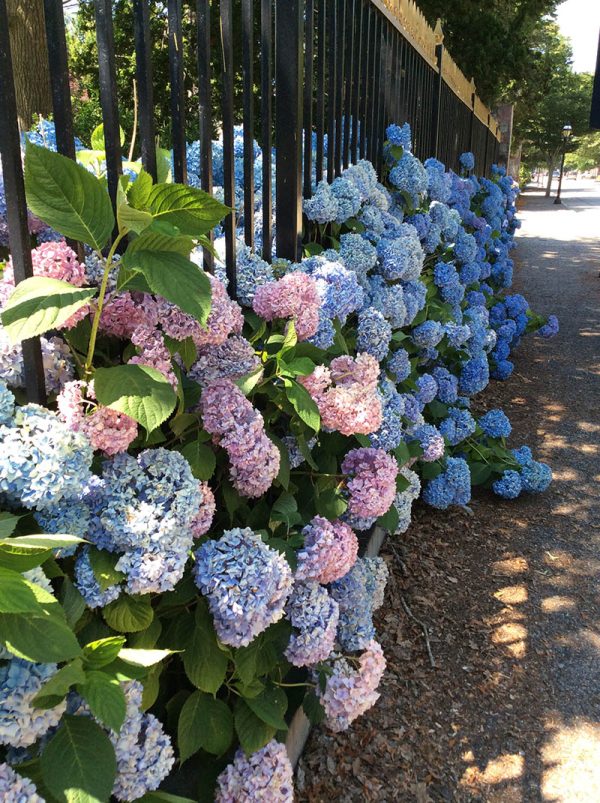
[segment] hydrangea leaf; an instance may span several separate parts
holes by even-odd
[[[17,546],[24,550],[29,550],[36,551],[40,549],[52,549],[73,547],[86,542],[84,539],[68,534],[34,534],[30,535],[18,536],[8,539],[0,539],[0,545],[5,546]]]
[[[203,603],[199,602],[196,607],[194,627],[187,642],[183,658],[184,667],[189,680],[200,690],[210,693],[215,694],[224,682],[228,663],[228,654],[219,648],[211,617],[207,608]]]
[[[115,565],[120,557],[116,554],[110,553],[105,550],[100,550],[94,547],[90,547],[88,554],[90,564],[101,591],[106,591],[110,586],[118,584],[124,580],[127,575],[115,569]]]
[[[109,799],[114,783],[116,772],[116,760],[114,748],[104,730],[90,718],[65,715],[60,728],[46,746],[41,756],[41,766],[44,783],[55,798],[62,803],[99,803]]]
[[[250,709],[247,703],[248,701],[243,699],[239,699],[236,704],[234,716],[235,730],[240,742],[242,748],[247,756],[259,750],[263,747],[272,739],[277,729],[267,724]]]
[[[300,419],[316,432],[320,430],[320,415],[316,404],[308,392],[304,387],[293,380],[284,378],[284,382],[286,395]]]
[[[0,565],[18,572],[24,572],[41,565],[53,555],[50,549],[25,547],[15,545],[11,543],[14,539],[7,539],[0,544]]]
[[[149,792],[144,795],[137,803],[197,803],[197,801],[168,793],[160,790],[159,791]]]
[[[142,168],[139,172],[137,179],[127,188],[127,198],[131,206],[139,210],[145,209],[147,204],[148,198],[153,185],[153,181],[151,175]]]
[[[215,198],[201,190],[190,186],[175,184],[160,183],[153,186],[146,203],[149,211],[158,219],[166,220],[174,225],[184,234],[196,237],[207,233],[224,218],[230,210]]]
[[[109,196],[101,182],[83,167],[67,157],[34,144],[28,140],[26,144],[25,165],[25,184],[27,203],[32,212],[47,224],[65,237],[85,243],[99,251],[107,244],[114,227],[114,217]]]
[[[189,464],[194,477],[203,481],[207,481],[212,477],[216,467],[216,455],[211,447],[194,439],[193,442],[186,444],[179,449],[180,453],[185,457]]]
[[[6,538],[12,535],[16,527],[18,522],[22,516],[18,516],[4,511],[0,511],[0,538]]]
[[[42,663],[48,663],[65,661],[76,657],[81,654],[81,649],[73,633],[66,623],[60,618],[45,611],[42,615],[22,614],[0,614],[0,639],[11,653],[25,660]]]
[[[42,609],[33,592],[21,574],[16,571],[0,567],[0,613],[14,614],[17,613],[42,613]]]
[[[80,288],[61,280],[39,276],[34,276],[23,281],[18,284],[5,305],[1,314],[2,323],[10,339],[14,343],[42,334],[63,324],[76,312],[87,304],[96,293],[95,288]]]
[[[283,689],[273,686],[268,686],[262,693],[255,697],[247,699],[245,702],[251,710],[257,717],[268,725],[278,730],[287,730],[288,727],[284,717],[288,704],[287,697]]]
[[[233,738],[233,715],[226,703],[200,691],[195,691],[186,700],[180,713],[178,724],[178,742],[180,754],[180,759],[182,763],[199,750],[203,749],[215,755],[221,755],[226,752]]]
[[[124,692],[118,680],[101,671],[86,671],[85,682],[78,685],[77,690],[88,704],[94,717],[115,732],[119,732],[125,720],[126,714],[126,701]]]
[[[325,711],[315,692],[311,689],[304,698],[302,705],[304,712],[312,725],[319,725],[325,718]]]
[[[144,427],[150,433],[169,417],[176,405],[177,397],[175,392],[165,376],[155,369],[145,365],[128,364],[109,368],[98,368],[94,375],[94,386],[97,399],[99,403],[128,415]]]
[[[211,286],[208,277],[197,265],[181,254],[169,251],[134,250],[130,252],[128,248],[122,260],[125,269],[141,275],[152,292],[168,300],[193,317],[203,325],[207,322],[211,307]]]
[[[85,645],[83,649],[83,658],[87,668],[94,669],[99,669],[113,662],[119,654],[126,640],[124,636],[113,636],[102,639],[96,640]]]
[[[142,667],[148,667],[156,665],[173,653],[173,650],[163,649],[148,649],[124,648],[118,653],[119,658],[129,664]]]
[[[110,627],[119,632],[129,633],[144,630],[149,626],[154,617],[154,612],[147,598],[143,596],[133,596],[123,595],[105,607],[102,611],[105,620]]]
[[[82,664],[81,659],[78,658],[63,667],[45,682],[41,689],[32,700],[32,705],[37,708],[45,709],[54,707],[64,698],[72,686],[85,681],[85,675]]]

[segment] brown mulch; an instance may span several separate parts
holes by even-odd
[[[517,356],[517,371],[506,383],[493,383],[481,399],[482,408],[503,407],[513,422],[513,444],[529,443],[540,458],[552,464],[556,478],[548,494],[507,502],[482,491],[475,494],[470,510],[437,511],[418,505],[409,532],[389,540],[381,552],[391,572],[384,608],[379,611],[376,626],[388,661],[378,704],[342,735],[315,728],[296,774],[299,802],[484,801],[503,803],[543,801],[600,801],[600,510],[597,491],[600,420],[600,369],[597,344],[600,330],[600,282],[590,281],[598,274],[599,244],[575,242],[579,232],[569,232],[579,221],[535,199],[528,203],[518,283],[535,306],[558,312],[563,329],[557,341],[528,340]],[[600,225],[600,204],[586,215]],[[426,626],[434,667],[431,663],[423,628],[410,614]]]

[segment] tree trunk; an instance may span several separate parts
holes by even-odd
[[[555,165],[555,160],[550,158],[547,162],[548,173],[548,177],[545,194],[545,197],[549,197],[551,192],[551,187],[554,167]]]
[[[10,40],[13,64],[17,111],[21,130],[28,130],[31,126],[34,116],[38,114],[48,116],[52,111],[52,98],[49,78],[48,55],[45,31],[43,0],[7,0]]]

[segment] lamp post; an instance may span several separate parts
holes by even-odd
[[[567,144],[572,134],[572,126],[568,124],[563,126],[562,133],[562,142],[563,144],[558,188],[556,197],[554,201],[554,205],[561,204],[561,191],[564,166],[566,150]]]

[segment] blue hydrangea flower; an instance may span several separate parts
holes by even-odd
[[[514,365],[511,361],[504,359],[500,360],[496,360],[495,365],[491,373],[492,378],[499,381],[504,381],[510,377],[514,369]]]
[[[386,137],[390,144],[393,145],[402,147],[406,151],[411,151],[411,129],[409,123],[405,123],[401,126],[394,124],[389,125],[386,130]]]
[[[32,509],[43,510],[52,507],[63,500],[78,497],[82,486],[89,480],[93,451],[84,434],[72,432],[57,414],[38,405],[31,404],[16,408],[11,425],[0,425],[0,440],[4,447],[0,454],[0,500],[11,505],[22,505]]]
[[[44,533],[52,534],[67,534],[86,539],[90,518],[90,513],[87,505],[78,500],[70,500],[61,502],[50,508],[35,512],[34,517]],[[77,546],[57,549],[55,553],[56,557],[70,557],[76,552]]]
[[[414,328],[411,333],[411,338],[416,345],[423,348],[434,347],[442,340],[444,333],[442,324],[437,321],[431,320],[427,320]]]
[[[332,190],[332,186],[325,181],[321,181],[318,185],[315,192],[311,198],[303,200],[303,210],[308,219],[319,224],[325,224],[334,221],[338,215],[338,201]]]
[[[35,708],[32,704],[33,699],[43,686],[57,672],[57,665],[52,663],[39,664],[16,658],[0,666],[0,743],[14,748],[27,747],[33,744],[53,727],[57,726],[66,708],[65,701],[50,709]]]
[[[426,301],[427,287],[419,280],[407,282],[403,286],[404,302],[407,310],[406,317],[405,326],[409,326],[417,315],[425,306]]]
[[[380,427],[376,432],[369,435],[370,444],[375,448],[380,448],[386,451],[391,451],[399,446],[403,439],[404,429],[402,418],[405,413],[405,401],[402,395],[397,390],[393,382],[385,378],[380,384],[378,390],[382,405],[382,422]]]
[[[347,233],[341,236],[340,241],[340,251],[339,256],[346,268],[356,273],[359,278],[366,277],[367,272],[373,268],[377,262],[377,250],[370,242],[359,235],[359,234]]]
[[[394,377],[395,380],[398,384],[404,381],[410,376],[412,369],[408,352],[404,348],[399,348],[390,355],[387,362],[387,367]]]
[[[507,315],[515,320],[518,315],[526,313],[529,307],[527,300],[520,294],[505,295],[504,304]]]
[[[275,280],[272,266],[261,258],[247,246],[239,243],[236,252],[237,282],[237,299],[242,305],[251,307],[257,288]]]
[[[372,307],[368,307],[360,312],[358,318],[357,339],[356,343],[358,352],[366,352],[374,357],[379,361],[383,360],[386,356],[388,352],[392,334],[392,329],[390,324],[379,311]]]
[[[434,377],[429,374],[424,374],[416,379],[417,391],[417,399],[421,405],[427,404],[434,400],[438,391],[438,386]]]
[[[548,488],[552,480],[552,471],[548,465],[537,461],[532,460],[524,465],[521,472],[521,477],[524,490],[530,493],[542,493]]]
[[[478,420],[478,424],[487,436],[493,438],[507,437],[511,434],[512,428],[509,419],[501,409],[494,409],[489,411]]]
[[[413,440],[417,440],[423,451],[423,455],[419,458],[425,462],[432,462],[438,460],[444,455],[445,447],[443,437],[440,432],[434,425],[428,424],[423,424],[415,428],[410,437]]]
[[[311,666],[326,659],[333,650],[339,621],[339,605],[324,587],[315,582],[297,582],[286,605],[286,615],[294,628],[284,655],[295,666]]]
[[[373,613],[382,603],[388,575],[387,567],[382,558],[359,558],[350,571],[342,578],[331,584],[331,596],[339,604],[339,622],[337,636],[339,642],[343,649],[351,651],[364,649],[374,637]]]
[[[89,548],[85,547],[79,555],[75,563],[75,585],[85,601],[87,606],[92,609],[105,607],[108,604],[118,598],[123,588],[122,584],[113,584],[103,591],[95,575],[90,561],[89,552]]]
[[[292,574],[286,559],[276,551],[267,546],[261,538],[249,528],[236,528],[224,532],[221,539],[206,541],[196,553],[196,563],[194,573],[196,584],[207,598],[217,633],[223,643],[236,647],[247,645],[260,633],[283,616],[284,608],[292,587]]]
[[[405,151],[401,158],[397,161],[395,166],[389,171],[389,180],[392,185],[403,194],[404,197],[409,197],[412,208],[417,208],[423,195],[427,192],[429,180],[427,172],[421,162],[409,152]]]
[[[335,220],[339,225],[353,217],[357,215],[361,205],[361,198],[360,193],[355,184],[343,177],[336,177],[331,185],[331,192],[337,202],[337,214]]]
[[[321,311],[322,316],[331,319],[337,318],[343,324],[349,315],[361,307],[363,302],[364,292],[358,281],[357,274],[338,261],[333,261],[320,257],[314,257],[303,261],[299,268],[313,277],[316,283],[318,292],[322,302]]]
[[[453,348],[457,349],[466,343],[471,335],[471,331],[467,325],[457,324],[449,322],[449,323],[444,324],[445,333],[449,343]]]
[[[365,306],[373,307],[381,312],[390,323],[393,329],[401,328],[404,324],[406,319],[406,307],[404,301],[404,292],[401,284],[390,284],[381,276],[376,274],[368,277],[367,291],[365,301]]]
[[[475,420],[469,410],[456,407],[449,409],[447,417],[439,424],[439,430],[452,446],[456,446],[475,432],[476,426]]]
[[[438,366],[432,369],[432,374],[436,381],[438,386],[437,398],[444,404],[451,404],[455,402],[458,396],[458,378],[452,374],[449,370],[442,366]]]
[[[547,320],[545,324],[538,329],[537,334],[544,338],[548,339],[554,337],[559,331],[559,323],[558,318],[554,315],[550,315]]]
[[[469,171],[474,169],[475,165],[475,158],[473,152],[465,152],[460,155],[459,160],[461,167],[465,170]]]
[[[524,445],[511,451],[513,456],[521,466],[527,465],[533,461],[533,456],[530,447]]]
[[[453,505],[466,505],[471,499],[471,481],[469,467],[465,459],[448,457],[445,470],[425,485],[422,496],[426,503],[436,508],[444,510]]]
[[[44,800],[38,795],[36,786],[27,778],[23,777],[18,774],[6,763],[0,763],[0,800],[11,803],[44,803]]]
[[[425,255],[416,230],[412,225],[403,223],[400,227],[402,235],[394,239],[382,239],[377,248],[380,264],[380,271],[385,278],[391,280],[401,279],[406,282],[418,280],[422,270]]]
[[[461,393],[469,395],[474,395],[482,391],[489,384],[489,366],[487,358],[485,354],[481,354],[470,359],[462,365],[459,378],[459,386]]]
[[[462,226],[459,225],[454,246],[454,251],[456,259],[462,264],[472,263],[476,260],[478,252],[477,242],[474,237],[466,232]]]
[[[13,418],[15,403],[15,398],[12,392],[8,388],[7,384],[2,380],[0,380],[0,425],[8,423]]]
[[[505,470],[502,474],[501,478],[493,482],[492,487],[495,494],[506,499],[514,499],[518,497],[522,490],[522,482],[520,472],[513,470]]]

